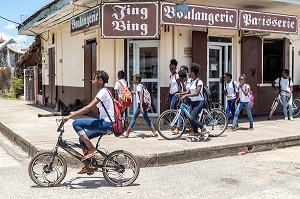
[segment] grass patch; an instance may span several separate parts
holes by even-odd
[[[6,96],[8,97],[2,97],[1,95],[0,100],[20,100],[18,98],[12,97]]]

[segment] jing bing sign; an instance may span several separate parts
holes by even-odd
[[[159,36],[158,29],[158,2],[135,2],[129,3],[104,3],[102,6],[102,22],[101,29],[102,33],[102,38],[156,38]]]
[[[91,29],[91,27],[99,27],[96,25],[99,25],[100,21],[100,9],[98,5],[97,7],[90,9],[71,18],[70,25],[71,23],[71,33],[73,33],[77,31],[82,31]]]
[[[245,30],[264,31],[273,32],[284,33],[297,34],[298,32],[298,17],[296,16],[291,16],[278,14],[268,13],[256,12],[241,10],[240,13],[239,19],[239,23],[240,29]]]

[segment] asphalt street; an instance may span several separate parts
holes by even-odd
[[[0,198],[20,198],[24,199],[28,198],[59,198],[63,199],[78,198],[210,198],[214,199],[219,198],[256,198],[273,199],[275,198],[296,199],[300,198],[300,147],[296,147],[252,154],[208,160],[176,165],[161,167],[145,168],[141,169],[140,174],[134,185],[129,187],[110,187],[103,178],[101,173],[97,173],[91,176],[75,174],[79,169],[69,169],[66,178],[60,186],[49,188],[41,188],[35,185],[29,177],[27,169],[30,158],[9,141],[0,133]]]

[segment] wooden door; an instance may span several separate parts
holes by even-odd
[[[252,91],[255,97],[255,104],[253,108],[252,107],[252,111],[253,115],[258,113],[258,108],[259,104],[257,103],[258,101],[258,88],[257,83],[261,83],[262,73],[262,39],[258,37],[253,36],[250,37],[242,37],[242,47],[241,51],[242,55],[241,64],[241,72],[246,75],[247,83],[249,84]]]
[[[48,103],[52,104],[50,105],[55,105],[56,103],[56,95],[57,97],[55,82],[55,48],[53,47],[48,49],[49,63],[49,76],[48,74],[49,80],[49,98]]]
[[[96,71],[97,57],[97,52],[96,43],[95,39],[84,46],[84,95],[83,104],[86,105],[90,103],[95,97],[98,91],[92,85],[92,81],[93,75]],[[98,112],[97,113],[97,108],[93,108],[92,112],[91,110],[93,116],[96,116]]]
[[[207,36],[207,32],[195,31],[193,31],[192,34],[192,62],[195,63],[199,64],[201,66],[199,78],[203,81],[204,85],[207,85],[207,43],[208,41]]]

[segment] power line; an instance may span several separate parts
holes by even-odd
[[[1,18],[12,23],[17,24],[23,26],[23,22],[22,24],[11,20],[1,16],[0,17]],[[47,40],[40,35],[42,34],[37,34],[37,33],[31,30],[27,29],[29,31],[33,33],[37,36],[40,36],[43,40],[47,42]]]

